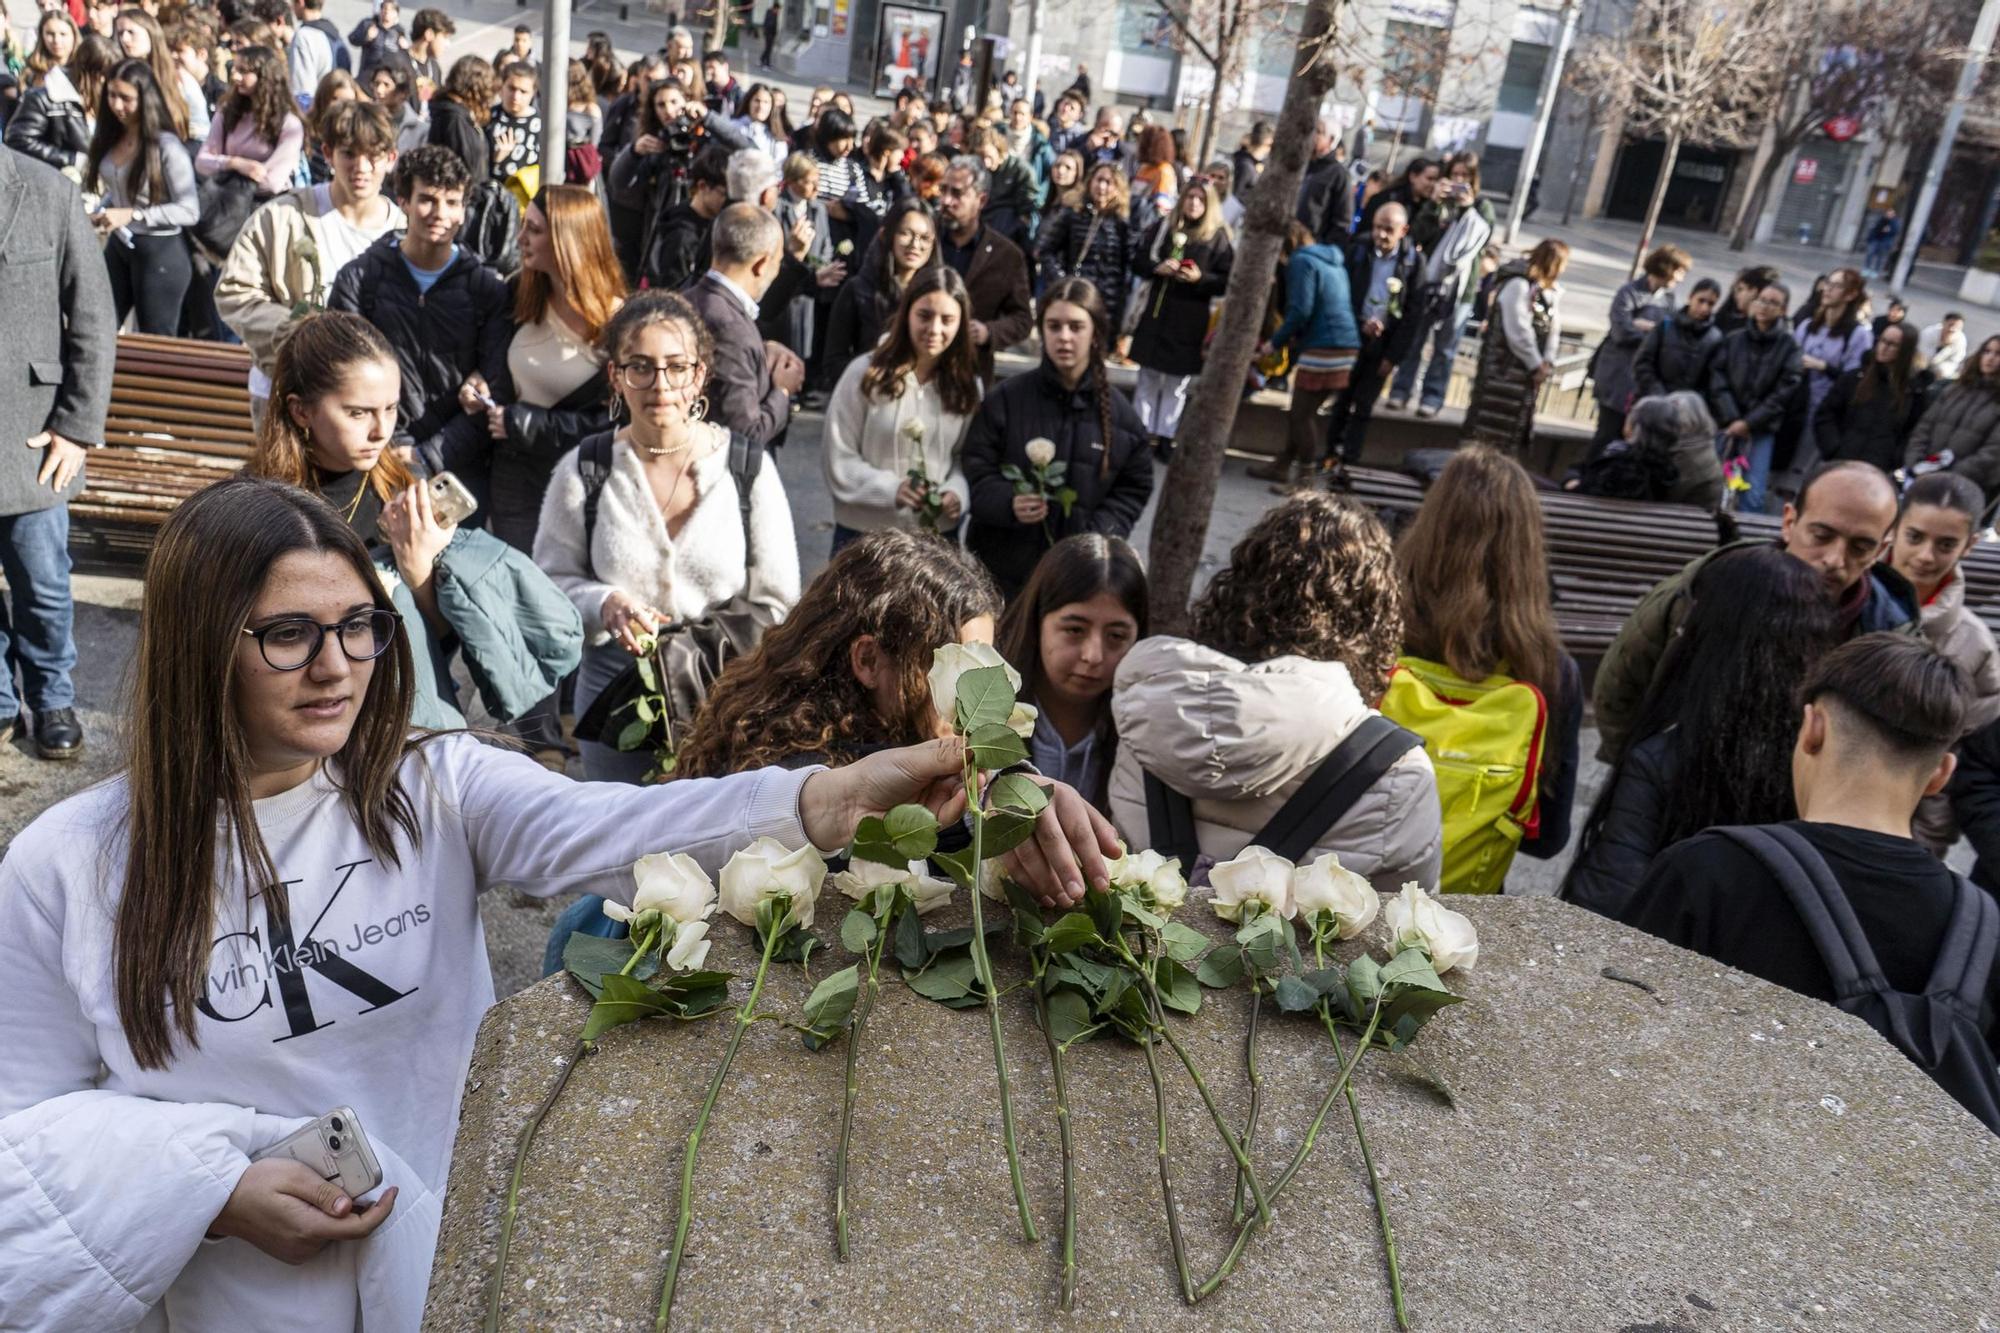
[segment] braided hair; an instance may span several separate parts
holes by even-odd
[[[1113,443],[1111,390],[1106,359],[1110,331],[1108,314],[1103,299],[1094,284],[1082,277],[1067,277],[1054,282],[1044,293],[1041,306],[1043,321],[1057,303],[1066,303],[1079,307],[1090,319],[1092,328],[1090,364],[1087,372],[1092,379],[1103,446],[1100,463],[1100,477],[1109,477],[1111,468]]]

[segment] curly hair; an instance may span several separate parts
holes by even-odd
[[[1361,695],[1372,705],[1385,693],[1403,637],[1402,592],[1390,537],[1373,513],[1353,501],[1324,494],[1296,495],[1268,511],[1232,551],[1228,566],[1217,573],[1192,610],[1192,637],[1201,644],[1253,664],[1288,655],[1344,663]]]
[[[990,577],[970,557],[937,537],[901,530],[871,532],[842,550],[810,584],[788,618],[768,632],[753,652],[732,662],[712,688],[678,749],[676,777],[714,776],[811,757],[837,765],[854,760],[876,746],[915,744],[938,734],[927,678],[935,648],[957,641],[965,624],[981,616],[998,616],[1002,601]],[[873,692],[854,675],[850,654],[855,641],[870,635],[901,677],[894,712],[883,716]]]

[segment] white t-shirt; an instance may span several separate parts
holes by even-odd
[[[177,1104],[204,1103],[303,1118],[351,1105],[369,1138],[441,1198],[475,1033],[494,995],[476,896],[499,883],[541,896],[587,891],[630,902],[632,861],[662,849],[686,852],[711,872],[759,834],[804,846],[796,805],[807,772],[770,770],[648,787],[575,783],[522,756],[458,735],[433,739],[405,761],[400,775],[425,836],[396,868],[374,857],[327,774],[254,805],[258,825],[289,894],[289,913],[275,921],[234,875],[219,896],[197,1048],[180,1044],[166,1069],[141,1069],[121,1034],[113,977],[113,914],[122,889],[127,785],[117,778],[55,805],[15,839],[0,866],[0,1141],[15,1142],[14,1116],[80,1089],[98,1088]],[[325,1309],[326,1273],[316,1274],[314,1309],[274,1274],[297,1274],[239,1240],[201,1243],[208,1221],[139,1207],[110,1222],[124,1249],[199,1255],[160,1292],[131,1291],[137,1300],[190,1310],[221,1308],[220,1292],[259,1308],[235,1310],[237,1327],[353,1330],[361,1295],[347,1279],[348,1305]],[[125,1181],[91,1181],[92,1148],[42,1134],[30,1137],[31,1152],[49,1156],[37,1178],[83,1179],[85,1196],[114,1207]],[[24,1232],[66,1234],[70,1227],[20,1223],[21,1200],[0,1202],[0,1236],[16,1236],[0,1254],[0,1308],[22,1304]],[[27,1326],[63,1324],[62,1295],[38,1295]],[[312,1264],[353,1272],[353,1259],[332,1247]],[[157,1163],[161,1176],[202,1168],[171,1155]],[[435,1232],[398,1237],[401,1245],[434,1248]],[[231,1187],[249,1158],[238,1154],[223,1185]],[[406,1180],[398,1209],[422,1191]]]

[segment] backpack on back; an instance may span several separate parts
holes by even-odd
[[[1535,827],[1548,721],[1547,704],[1539,688],[1498,674],[1477,682],[1466,682],[1442,664],[1407,656],[1400,658],[1380,707],[1382,714],[1422,737],[1436,774],[1442,821],[1443,865],[1439,890],[1446,893],[1499,893],[1521,839]]]
[[[1938,957],[1923,994],[1892,990],[1843,890],[1818,850],[1798,830],[1783,826],[1743,826],[1712,829],[1752,854],[1774,876],[1802,920],[1834,984],[1838,1007],[1865,1020],[1995,1133],[2000,1133],[2000,1068],[1978,1022],[2000,938],[2000,906],[1962,875],[1955,875],[1956,902]]]

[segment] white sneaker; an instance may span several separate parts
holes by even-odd
[[[1408,404],[1407,398],[1390,397],[1383,405],[1386,411],[1401,412],[1407,410]]]
[[[1426,404],[1418,407],[1415,415],[1420,418],[1428,419],[1437,417],[1440,411],[1439,407]]]

